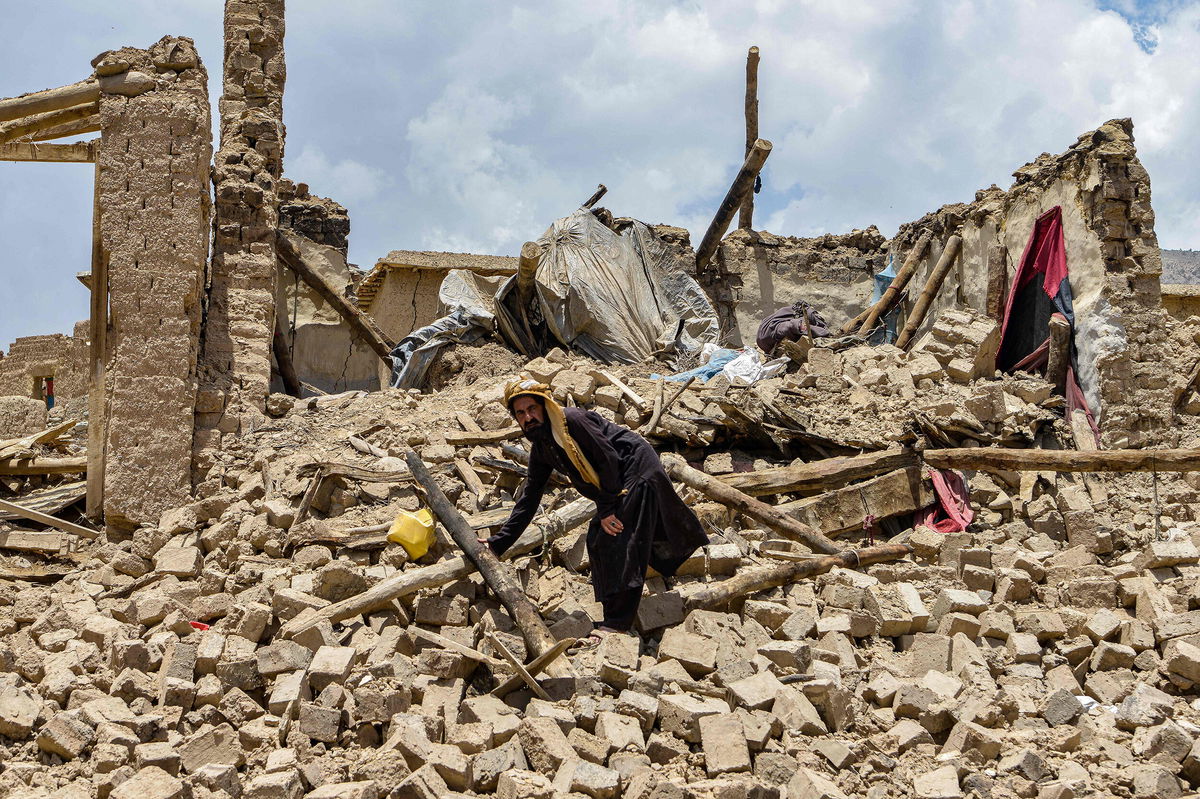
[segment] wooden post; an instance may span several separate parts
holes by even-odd
[[[541,247],[535,242],[530,241],[523,244],[520,252],[517,279],[518,298],[523,308],[533,295],[533,290],[541,252]]]
[[[90,320],[89,327],[89,360],[90,364],[88,404],[89,414],[87,456],[87,490],[85,506],[85,515],[95,523],[103,518],[107,417],[106,377],[108,312],[108,260],[103,250],[101,222],[99,146],[94,154],[95,167],[92,239]]]
[[[858,331],[863,336],[868,336],[881,317],[888,312],[899,299],[901,293],[915,272],[922,256],[928,245],[932,235],[929,231],[924,231],[907,256],[900,270],[876,303],[871,306]],[[846,335],[854,330],[851,326],[850,329],[844,328],[841,332]]]
[[[687,611],[720,607],[731,601],[762,591],[792,583],[800,579],[825,573],[836,567],[855,568],[876,563],[899,559],[910,553],[912,548],[904,544],[889,544],[841,553],[803,561],[759,566],[743,570],[733,577],[707,586],[685,597],[685,607]]]
[[[284,385],[286,393],[294,397],[301,397],[301,384],[294,367],[294,363],[285,332],[282,328],[281,314],[276,313],[272,346],[280,377]]]
[[[98,113],[98,102],[88,104],[31,116],[15,120],[0,126],[0,143],[6,143],[12,141],[83,119],[90,118]]]
[[[752,190],[755,179],[762,168],[772,149],[772,145],[769,141],[758,139],[753,144],[744,162],[708,228],[696,254],[697,270],[703,270],[714,256],[735,212],[740,208],[748,192]]]
[[[276,237],[276,249],[283,263],[295,272],[339,313],[355,333],[367,343],[388,368],[392,366],[390,354],[395,345],[379,328],[374,320],[351,303],[337,290],[325,281],[321,275],[305,263],[301,254],[286,232],[280,230]]]
[[[585,209],[590,209],[607,193],[607,187],[603,184],[598,184],[597,190],[580,206]]]
[[[907,319],[903,329],[895,344],[898,348],[905,349],[922,323],[961,247],[961,237],[956,234],[951,236]]]
[[[744,107],[746,133],[744,157],[748,157],[758,136],[758,100],[757,91],[758,81],[759,47],[753,46],[749,48],[746,63],[746,85]],[[741,206],[739,218],[739,229],[752,230],[753,220],[754,193],[750,190]]]
[[[100,91],[99,84],[95,79],[88,79],[71,85],[45,90],[16,97],[0,100],[0,122],[17,119],[35,114],[53,111],[99,100]]]
[[[1047,381],[1054,384],[1056,393],[1065,396],[1066,378],[1067,371],[1070,361],[1070,339],[1071,327],[1065,316],[1060,313],[1054,313],[1050,318],[1049,323],[1050,343],[1046,376]]]
[[[405,451],[404,457],[414,478],[424,489],[425,498],[434,514],[461,549],[466,558],[472,563],[509,613],[522,633],[531,654],[537,656],[550,651],[556,642],[537,609],[529,599],[520,585],[505,569],[498,558],[486,544],[480,543],[470,525],[449,501],[418,454],[410,449]],[[570,675],[570,669],[557,662],[551,668],[552,676],[564,677]]]
[[[710,498],[760,522],[788,537],[802,542],[814,550],[826,554],[838,553],[841,548],[820,532],[791,518],[767,504],[740,491],[715,478],[688,466],[681,457],[669,453],[661,456],[664,467],[669,476],[705,494]]]
[[[283,626],[279,635],[290,638],[312,628],[323,621],[337,622],[386,607],[394,600],[427,588],[435,588],[465,577],[475,571],[474,563],[463,556],[448,559],[433,565],[405,570],[383,580],[362,593],[296,617]],[[588,499],[579,499],[533,523],[527,531],[504,553],[503,560],[510,560],[538,549],[546,543],[563,537],[589,520],[595,513],[595,504]]]
[[[1007,251],[1003,244],[994,244],[989,247],[987,255],[987,291],[985,311],[989,317],[997,321],[1001,321],[1007,292]]]
[[[1200,472],[1200,449],[1134,449],[1082,451],[1078,450],[1010,449],[987,447],[965,447],[923,451],[922,457],[927,464],[936,468],[994,471],[1106,472],[1158,471],[1163,472]]]

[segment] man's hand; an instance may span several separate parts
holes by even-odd
[[[624,528],[623,524],[615,515],[611,514],[601,519],[601,527],[602,531],[612,536],[616,536],[622,532]]]

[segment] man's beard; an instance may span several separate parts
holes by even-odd
[[[525,437],[532,439],[545,437],[550,427],[544,422],[530,421],[526,426],[524,430]]]

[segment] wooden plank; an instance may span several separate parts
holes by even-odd
[[[647,408],[647,401],[614,375],[609,372],[601,370],[597,370],[598,374],[615,387],[635,405],[640,412],[645,412]]]
[[[495,667],[505,665],[505,661],[486,655],[479,651],[451,639],[428,630],[413,626],[408,628],[411,635],[437,645],[461,655],[469,659]]]
[[[23,162],[91,163],[95,161],[94,149],[91,142],[81,142],[66,144],[50,144],[31,142],[14,142],[0,145],[0,160],[6,161]]]
[[[520,680],[524,682],[537,697],[550,702],[550,697],[523,665],[502,643],[494,633],[489,631],[487,635],[489,641],[515,671]]]
[[[107,420],[106,367],[107,359],[108,307],[109,282],[108,277],[108,258],[103,249],[101,233],[100,172],[98,156],[94,179],[91,264],[92,283],[90,297],[89,338],[89,378],[88,407],[89,417],[87,455],[87,490],[85,515],[94,522],[99,521],[103,516]]]
[[[66,537],[61,533],[40,532],[19,530],[0,531],[0,548],[17,551],[41,553],[56,553],[61,551],[66,541]]]
[[[76,422],[72,420],[50,428],[15,439],[0,440],[0,459],[23,457],[30,457],[34,455],[33,446],[40,444],[51,444],[57,442],[64,434],[75,426]]]
[[[18,141],[25,142],[38,142],[102,131],[101,116],[97,113],[90,116],[41,129],[35,133],[21,137]],[[94,140],[98,143],[99,139]]]
[[[390,354],[396,345],[378,326],[372,318],[357,308],[339,291],[327,283],[318,272],[305,263],[299,250],[287,232],[280,230],[276,238],[276,249],[283,263],[293,270],[298,275],[339,313],[355,333],[366,342],[387,367],[392,367]]]
[[[576,643],[577,638],[565,638],[555,644],[552,648],[524,666],[525,672],[532,677],[542,672],[553,660],[561,655]],[[492,693],[497,696],[502,698],[518,688],[524,681],[523,676],[517,675],[497,687]]]
[[[0,100],[0,122],[14,120],[31,115],[67,108],[81,104],[98,100],[100,95],[99,83],[93,77],[77,83]]]
[[[870,478],[889,471],[914,465],[919,461],[913,453],[896,450],[886,450],[854,456],[839,456],[798,465],[765,469],[719,476],[721,481],[751,496],[761,496],[788,493],[814,493],[841,487],[855,480]]]
[[[994,471],[1101,472],[1136,472],[1140,471],[1185,472],[1200,471],[1200,449],[1130,449],[1083,451],[1074,450],[1010,449],[975,447],[926,450],[921,456],[927,464],[936,468]]]
[[[22,506],[5,500],[0,500],[0,511],[7,511],[23,518],[89,539],[93,539],[99,536],[99,532]]]
[[[934,502],[932,490],[920,467],[912,466],[816,496],[775,506],[792,517],[829,535],[860,529],[868,515],[880,519],[913,512]]]
[[[53,458],[45,457],[0,459],[0,475],[15,475],[24,476],[43,475],[80,474],[88,471],[88,458],[85,456]]]
[[[79,481],[24,494],[20,499],[22,506],[31,509],[50,514],[57,512],[84,497],[86,493],[86,482]],[[0,520],[9,520],[19,518],[14,514],[0,511]]]

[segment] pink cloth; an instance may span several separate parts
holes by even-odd
[[[1066,278],[1068,273],[1062,224],[1061,206],[1055,206],[1041,215],[1037,220],[1017,268],[1004,310],[1001,337],[1003,339],[1017,293],[1037,274],[1045,275],[1043,286],[1047,295],[1052,299],[1057,296],[1062,281]]]
[[[965,531],[975,516],[969,502],[969,493],[962,475],[955,471],[946,471],[931,469],[929,473],[933,486],[936,499],[934,504],[917,512],[914,516],[914,526],[925,526],[943,534]]]

